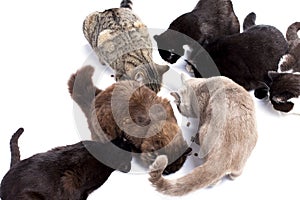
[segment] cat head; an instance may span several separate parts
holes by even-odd
[[[282,72],[289,71],[296,72],[300,72],[300,39],[297,33],[300,29],[300,22],[295,22],[288,27],[286,34],[286,36],[289,46],[288,54],[285,55],[282,60],[283,61],[280,65],[279,68]]]
[[[92,141],[83,141],[83,144],[90,153],[97,159],[102,163],[112,168],[126,173],[130,171],[131,167],[131,162],[132,158],[131,147],[130,143],[122,138],[117,138],[108,143],[104,143]]]
[[[164,171],[163,174],[167,175],[175,172],[179,170],[183,165],[187,157],[190,153],[192,149],[188,147],[187,143],[184,139],[181,131],[177,124],[165,121],[160,122],[155,124],[148,130],[148,134],[152,136],[144,139],[142,146],[142,152],[143,150],[142,159],[146,163],[151,164],[155,160],[158,155],[167,155],[169,161],[168,165]]]
[[[139,66],[133,69],[128,71],[127,74],[123,75],[120,79],[121,80],[134,80],[148,87],[157,93],[159,92],[162,85],[163,74],[170,69],[168,65],[160,65],[153,63],[150,64],[147,64]]]
[[[159,53],[162,59],[172,64],[176,63],[179,58],[184,55],[184,48],[183,50],[184,41],[178,39],[177,40],[175,35],[174,37],[174,31],[170,30],[168,30],[163,33],[159,35],[155,35],[154,38],[157,43]]]
[[[185,116],[188,117],[197,118],[199,115],[199,106],[196,94],[196,84],[201,82],[201,81],[205,79],[193,78],[192,78],[184,74],[181,74],[182,87],[178,90],[178,94],[176,91],[170,94],[175,97],[175,102],[180,113]]]
[[[268,73],[269,77],[272,81],[270,85],[270,100],[273,105],[274,109],[284,112],[288,112],[292,110],[295,104],[290,101],[293,98],[298,98],[300,95],[300,74],[286,73],[280,73],[271,71],[269,72]]]

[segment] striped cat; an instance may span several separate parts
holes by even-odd
[[[169,68],[169,66],[156,64],[152,59],[152,43],[146,26],[131,10],[131,0],[122,0],[120,8],[109,9],[102,12],[95,12],[87,16],[83,24],[83,31],[86,38],[98,57],[102,64],[106,64],[113,68],[116,73],[115,77],[116,81],[123,80],[135,80],[144,84],[156,92],[159,92],[162,81],[162,76]]]

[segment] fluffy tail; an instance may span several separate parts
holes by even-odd
[[[286,35],[286,37],[288,41],[299,39],[298,35],[297,34],[297,33],[300,29],[300,22],[296,22],[292,24],[288,27]]]
[[[243,24],[243,31],[244,31],[255,25],[256,18],[256,14],[253,12],[249,13],[245,18]]]
[[[168,161],[167,156],[163,155],[157,157],[153,164],[150,166],[150,170],[149,174],[150,176],[149,180],[156,188],[160,192],[167,195],[176,196],[181,196],[198,189],[207,187],[216,183],[227,174],[224,166],[225,165],[219,164],[221,162],[215,160],[217,164],[209,161],[206,162],[202,165],[196,168],[190,173],[180,178],[173,180],[169,180],[162,177],[162,173],[167,165]]]
[[[92,78],[94,71],[93,67],[89,66],[85,66],[77,71],[75,74],[71,75],[71,76],[68,82],[69,92],[74,101],[78,104],[88,119],[90,118],[92,106],[92,102],[97,94],[101,92],[102,91],[95,87],[93,83]]]
[[[13,135],[11,138],[10,142],[11,156],[11,162],[10,167],[14,166],[16,164],[20,161],[20,153],[18,144],[18,140],[21,135],[24,131],[24,129],[23,128],[19,128]]]
[[[122,0],[121,4],[120,5],[121,8],[127,8],[132,9],[132,4],[131,0]]]

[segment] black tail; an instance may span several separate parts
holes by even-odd
[[[19,128],[13,135],[11,138],[10,142],[11,156],[11,162],[10,167],[14,166],[16,164],[20,161],[20,153],[18,144],[18,140],[21,135],[24,131],[24,129],[23,128]]]
[[[122,0],[121,4],[120,5],[121,8],[127,8],[132,9],[132,4],[131,0]]]
[[[245,18],[243,24],[243,31],[244,31],[255,25],[256,18],[256,14],[253,12],[249,13]]]
[[[296,22],[292,24],[288,27],[286,35],[286,37],[288,41],[295,40],[299,38],[297,34],[297,33],[300,29],[300,22]]]
[[[97,94],[101,92],[102,91],[95,87],[93,83],[92,78],[94,72],[94,68],[90,66],[85,66],[77,71],[76,73],[71,76],[68,82],[69,92],[74,101],[78,104],[88,119],[90,118],[92,106],[92,102]]]

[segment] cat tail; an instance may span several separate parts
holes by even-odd
[[[77,71],[75,74],[72,74],[68,82],[69,92],[72,98],[79,106],[87,118],[90,119],[91,115],[93,101],[95,98],[95,96],[101,92],[101,90],[95,87],[92,80],[92,77],[94,73],[94,68],[90,66],[85,66]]]
[[[300,38],[298,36],[297,33],[300,29],[300,22],[296,22],[292,24],[288,27],[286,34],[287,41],[290,41],[295,40]]]
[[[162,173],[167,165],[169,159],[164,155],[159,155],[156,159],[152,165],[150,166],[150,170],[149,174],[150,176],[149,180],[156,189],[158,191],[166,195],[175,196],[181,196],[198,189],[204,188],[216,184],[220,180],[226,175],[226,171],[225,166],[226,161],[220,161],[221,156],[215,156],[216,158],[212,160],[207,160],[204,164],[200,166],[195,168],[192,172],[180,178],[172,180],[165,179],[162,175]]]
[[[128,8],[132,10],[132,1],[130,0],[122,0],[121,4],[120,5],[121,8]]]
[[[12,167],[19,162],[20,162],[20,152],[18,144],[18,140],[20,136],[21,136],[24,131],[24,129],[23,128],[19,128],[13,135],[11,138],[10,142],[11,156],[11,162],[10,167]]]
[[[250,28],[255,25],[256,18],[256,14],[253,12],[249,13],[245,18],[243,24],[243,31],[244,31]]]

